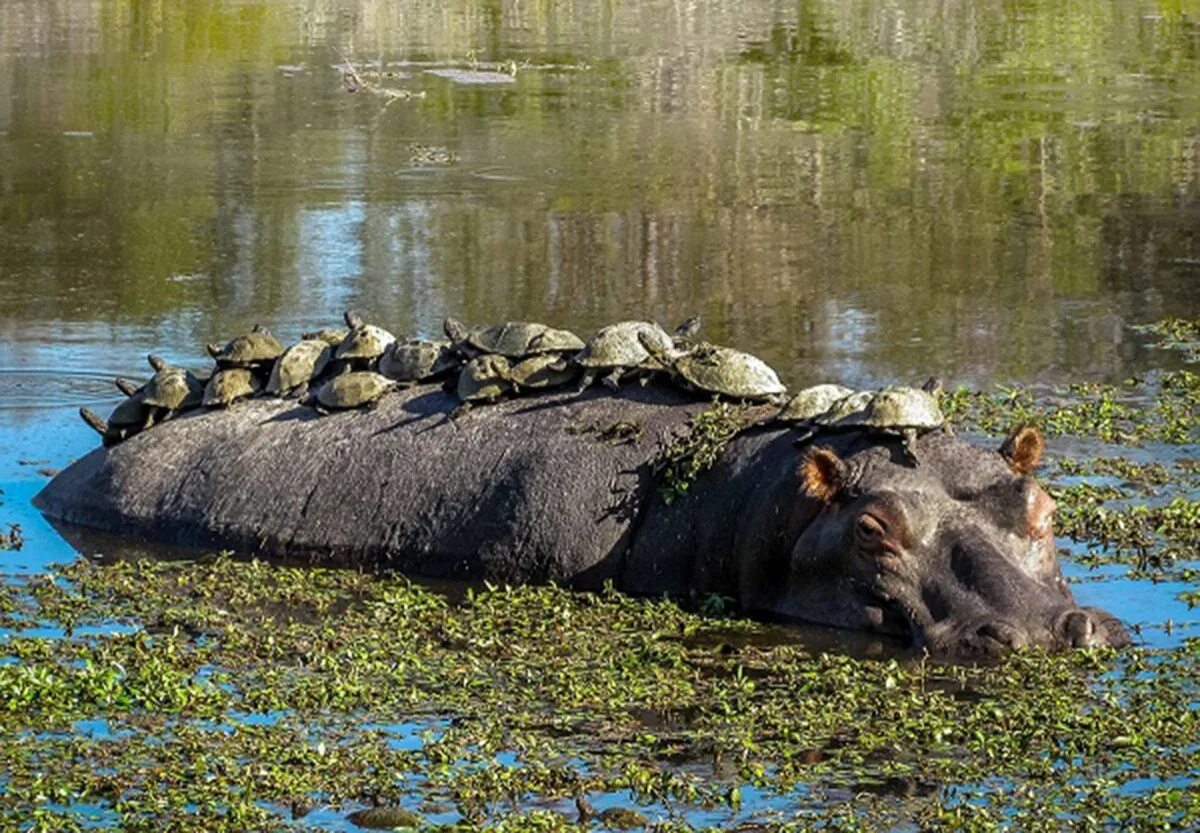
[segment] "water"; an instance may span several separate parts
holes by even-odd
[[[511,0],[237,2],[157,3],[140,0],[11,0],[0,5],[0,526],[20,523],[27,546],[0,556],[3,573],[26,574],[77,553],[28,503],[48,475],[95,446],[96,437],[73,413],[80,404],[104,410],[116,401],[113,375],[145,376],[144,353],[203,366],[203,345],[263,321],[284,336],[331,323],[350,305],[400,334],[431,335],[448,312],[471,322],[535,318],[586,332],[612,320],[643,316],[674,323],[700,311],[706,337],[756,352],[790,384],[914,382],[936,372],[952,384],[1110,382],[1179,363],[1178,356],[1150,349],[1127,326],[1200,311],[1200,12],[1195,2],[860,3],[675,0],[546,4]],[[1196,630],[1176,583],[1137,582],[1068,564],[1079,597],[1141,626],[1145,644],[1171,647]],[[447,154],[427,165],[414,144]]]

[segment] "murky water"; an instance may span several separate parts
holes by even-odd
[[[76,552],[27,503],[49,474],[96,444],[73,409],[116,402],[113,375],[144,375],[145,352],[200,366],[204,344],[261,321],[288,337],[356,307],[400,334],[432,334],[448,312],[472,322],[534,318],[585,331],[627,316],[674,322],[700,311],[707,337],[759,353],[793,386],[831,379],[851,384],[920,380],[934,372],[955,383],[1106,381],[1177,365],[1178,356],[1150,349],[1127,325],[1200,312],[1200,7],[1194,2],[868,3],[663,0],[540,3],[510,0],[235,2],[167,3],[144,0],[9,0],[0,5],[0,525],[21,524],[26,548],[2,556],[4,573],[37,571]],[[1099,576],[1069,564],[1079,597],[1142,625],[1145,644],[1177,645],[1196,615],[1174,598],[1180,587]]]

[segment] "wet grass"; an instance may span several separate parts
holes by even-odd
[[[456,602],[400,577],[285,567],[221,556],[194,562],[72,562],[46,574],[0,582],[0,767],[0,829],[257,830],[404,826],[428,829],[565,830],[602,829],[936,830],[1189,829],[1200,825],[1200,637],[1168,650],[1026,652],[991,667],[956,667],[920,659],[854,659],[774,638],[771,627],[733,617],[716,596],[687,604],[549,587],[477,589]],[[1090,452],[1051,458],[1042,471],[1059,505],[1057,529],[1076,563],[1191,585],[1179,598],[1200,605],[1200,465],[1190,454],[1196,431],[1197,377],[1183,371],[1113,386],[954,392],[947,403],[957,428],[999,434],[1018,422],[1036,421],[1050,436],[1082,438]],[[698,416],[688,434],[659,450],[659,482],[681,500],[741,423],[736,408],[717,405]],[[597,441],[631,441],[627,431],[595,426]]]

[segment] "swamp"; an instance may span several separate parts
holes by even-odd
[[[1190,0],[935,2],[719,0],[296,0],[8,0],[0,5],[0,830],[737,830],[1165,830],[1200,829],[1200,1]],[[436,337],[448,313],[469,322],[544,321],[583,333],[629,317],[672,323],[700,314],[705,337],[761,356],[792,391],[827,381],[860,388],[943,380],[942,408],[957,434],[989,447],[1020,423],[1040,426],[1048,451],[1038,476],[1057,503],[1054,530],[1064,573],[1079,603],[1109,610],[1129,627],[1133,648],[1018,652],[997,662],[949,665],[876,636],[745,618],[724,595],[645,598],[548,586],[469,585],[162,546],[50,524],[30,503],[50,478],[98,444],[75,411],[118,403],[113,377],[144,378],[147,352],[192,369],[208,362],[204,346],[265,322],[290,337],[327,326],[350,307],[408,337]],[[729,403],[717,403],[656,460],[662,500],[685,501],[737,427]],[[638,424],[578,425],[596,444],[638,441]]]

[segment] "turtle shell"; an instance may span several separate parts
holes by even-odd
[[[838,421],[837,425],[850,427],[855,426],[884,429],[936,429],[944,424],[945,418],[941,411],[936,394],[918,388],[894,386],[873,393],[865,407],[850,414]]]
[[[107,424],[110,429],[149,426],[153,421],[154,411],[144,402],[144,389],[118,403],[107,419]]]
[[[835,384],[820,384],[803,389],[790,399],[779,412],[775,419],[786,422],[802,422],[812,420],[829,410],[834,403],[854,393],[851,389]]]
[[[376,359],[383,355],[388,346],[395,341],[395,336],[383,328],[370,324],[364,324],[351,330],[345,339],[337,347],[335,357],[340,360],[354,359],[361,360],[369,360]]]
[[[202,404],[208,407],[226,407],[237,401],[254,395],[263,387],[257,376],[246,368],[235,367],[222,369],[213,374],[205,388]]]
[[[350,409],[370,404],[395,387],[395,383],[391,379],[371,371],[353,371],[334,377],[321,386],[316,393],[316,402],[324,408],[333,409]]]
[[[266,392],[275,395],[283,395],[307,384],[322,373],[330,360],[333,348],[323,339],[305,339],[288,348],[275,363],[266,387]]]
[[[284,351],[283,345],[265,328],[257,326],[249,333],[236,337],[221,347],[209,344],[209,351],[221,368],[249,367],[275,361]]]
[[[389,347],[380,360],[379,371],[382,375],[399,382],[411,384],[432,379],[455,368],[461,363],[461,359],[454,353],[452,341],[446,340],[415,340],[407,342],[395,342]]]
[[[577,352],[585,347],[583,341],[570,331],[552,328],[540,323],[528,322],[507,322],[503,324],[472,330],[467,337],[468,344],[481,352],[498,354],[511,358],[522,358],[533,354],[549,352]]]
[[[457,387],[458,398],[464,402],[487,400],[493,400],[513,389],[509,377],[512,365],[505,357],[497,354],[486,354],[472,359],[466,363],[459,376]]]
[[[737,399],[765,399],[785,393],[786,389],[774,371],[766,363],[754,356],[731,348],[708,345],[704,345],[676,358],[674,362],[674,370],[692,385],[703,390]]]
[[[346,338],[349,334],[349,330],[336,328],[324,328],[316,331],[302,333],[302,340],[319,340],[324,342],[333,348],[338,347]]]
[[[146,405],[174,411],[200,406],[203,398],[204,385],[192,374],[183,368],[168,366],[157,371],[143,389],[143,400]]]
[[[580,367],[559,354],[551,353],[544,353],[531,356],[512,366],[508,379],[517,388],[542,388],[555,387],[573,382],[577,379],[580,373]]]
[[[849,420],[864,412],[874,397],[874,392],[868,391],[860,391],[849,394],[833,403],[828,410],[813,419],[813,423],[820,426],[833,426],[845,424]]]
[[[626,321],[606,326],[593,335],[581,352],[574,357],[575,362],[584,368],[604,368],[633,367],[649,365],[657,367],[662,366],[651,354],[646,345],[650,345],[659,355],[666,355],[674,349],[671,336],[655,323],[640,321]]]

